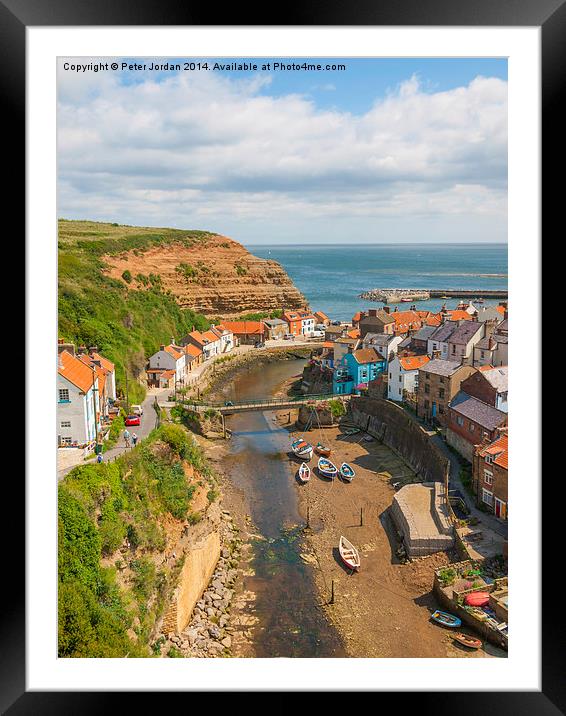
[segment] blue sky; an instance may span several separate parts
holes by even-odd
[[[273,61],[346,64],[346,71],[245,71],[155,72],[151,71],[74,73],[59,67],[58,145],[59,149],[59,216],[103,220],[142,225],[208,229],[229,235],[245,244],[288,242],[334,242],[505,241],[507,180],[507,61],[498,59],[201,58],[190,62],[252,62],[259,66]],[[184,61],[170,58],[138,58],[129,61],[143,64]],[[65,59],[83,64],[111,58]]]

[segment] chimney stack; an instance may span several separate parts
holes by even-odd
[[[383,311],[384,310],[386,314],[390,314],[390,307],[386,305],[386,306],[383,307]]]
[[[373,317],[377,317],[377,309],[369,309],[369,316]],[[384,311],[385,309],[388,313],[387,308],[387,307],[384,307]]]
[[[75,356],[75,345],[72,343],[67,343],[62,339],[58,339],[58,355],[64,351],[68,351],[71,355]]]
[[[432,359],[440,359],[441,357],[441,351],[439,350],[434,350],[432,353]]]
[[[164,351],[165,349],[165,345],[163,344],[161,345],[160,346],[160,351]]]

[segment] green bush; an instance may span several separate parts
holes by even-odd
[[[130,271],[129,270],[125,270],[122,274],[122,278],[129,284],[132,280],[132,276]]]

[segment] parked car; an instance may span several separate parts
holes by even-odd
[[[312,335],[313,338],[320,338],[324,337],[325,333],[324,331],[318,330],[314,330],[311,335]]]
[[[254,345],[256,349],[257,348],[263,348],[265,347],[265,343],[261,341],[256,341]]]
[[[294,340],[295,336],[292,334],[287,333],[287,334],[284,335],[284,339],[287,340]]]
[[[125,425],[128,426],[138,426],[141,424],[141,420],[139,415],[128,415],[125,420]]]
[[[133,415],[137,415],[142,416],[143,414],[143,407],[140,405],[132,405],[131,408],[131,412]]]

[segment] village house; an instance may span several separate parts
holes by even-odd
[[[390,314],[390,308],[387,306],[381,309],[371,309],[367,312],[360,312],[360,318],[357,322],[361,333],[363,339],[367,333],[387,333],[393,335],[395,331],[395,320]]]
[[[508,518],[508,435],[504,434],[492,441],[487,441],[476,447],[473,458],[472,477],[472,485],[478,504],[486,506],[498,517],[504,520]]]
[[[398,355],[389,362],[388,371],[388,376],[387,397],[392,400],[399,402],[403,402],[406,394],[412,396],[417,392],[419,377],[419,369],[431,360],[428,355],[423,355],[402,357]]]
[[[447,343],[447,359],[463,363],[464,362],[473,363],[473,348],[481,339],[484,335],[485,328],[485,324],[474,321],[459,321],[459,326],[449,335]]]
[[[233,336],[237,339],[238,344],[243,344],[252,345],[259,342],[263,342],[267,336],[267,329],[263,321],[241,320],[239,321],[223,321],[222,325],[227,329],[232,332]]]
[[[335,363],[339,362],[347,353],[360,348],[362,344],[360,339],[352,338],[345,336],[333,340],[334,352],[334,359]]]
[[[461,323],[458,321],[453,321],[445,320],[443,323],[432,331],[427,341],[427,353],[432,356],[433,355],[443,360],[449,360],[449,346],[448,348],[449,339]]]
[[[331,341],[324,341],[322,344],[322,349],[319,355],[319,361],[322,367],[332,369],[334,368],[334,343]]]
[[[184,385],[186,373],[186,361],[185,346],[167,345],[161,345],[159,350],[150,357],[146,369],[148,387],[169,387],[173,388]]]
[[[347,352],[339,361],[335,358],[333,380],[333,393],[340,394],[351,394],[367,388],[369,382],[375,380],[379,374],[385,370],[385,359],[371,347]]]
[[[367,315],[364,311],[359,311],[353,316],[352,321],[352,327],[357,328],[361,327],[359,326],[360,322],[363,317]]]
[[[460,389],[461,382],[476,370],[470,366],[463,366],[455,362],[435,357],[419,369],[417,397],[417,415],[425,420],[445,426],[448,420],[448,404]]]
[[[448,412],[448,421],[446,425],[446,441],[471,463],[474,455],[475,446],[486,440],[492,441],[499,437],[502,431],[507,425],[507,414],[461,391],[450,401]]]
[[[305,310],[297,310],[293,311],[289,310],[283,310],[283,318],[287,323],[289,327],[289,333],[295,336],[308,336],[312,334],[315,329],[316,320],[314,315]]]
[[[272,319],[264,319],[263,323],[265,327],[266,332],[266,336],[268,339],[277,340],[283,339],[289,330],[288,325],[284,320],[276,318]]]
[[[331,323],[330,319],[324,312],[320,311],[315,311],[314,316],[316,320],[317,325],[327,326]]]
[[[392,357],[396,355],[398,347],[403,340],[402,336],[386,334],[367,333],[362,340],[362,346],[365,348],[374,348],[387,362]]]
[[[64,349],[59,352],[58,359],[57,391],[58,401],[57,417],[58,425],[58,445],[83,447],[96,441],[101,427],[101,413],[99,397],[99,374],[95,367],[91,367],[77,357],[72,346],[70,350]]]
[[[101,415],[104,419],[108,418],[111,403],[115,401],[116,397],[115,367],[113,363],[99,354],[94,348],[90,348],[88,351],[80,349],[76,356],[90,368],[96,371],[98,378],[98,384],[99,392],[98,396]]]
[[[324,339],[327,341],[332,341],[344,335],[346,331],[345,327],[341,326],[330,325],[325,328],[325,335]]]
[[[497,367],[487,366],[483,366],[461,383],[461,390],[471,396],[476,398],[489,405],[503,412],[508,413],[508,366],[502,366]]]
[[[437,326],[431,325],[425,325],[415,333],[410,336],[406,345],[404,343],[402,347],[407,347],[414,351],[417,354],[428,354],[428,341],[432,334],[437,330]],[[400,345],[399,349],[401,349]]]

